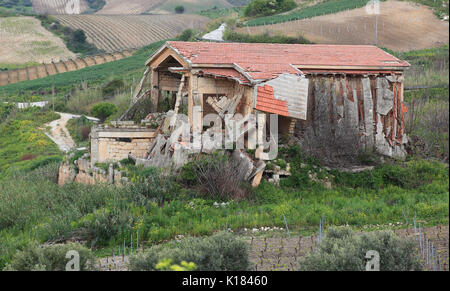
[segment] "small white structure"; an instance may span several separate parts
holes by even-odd
[[[213,31],[206,34],[202,37],[203,40],[207,40],[212,41],[222,42],[224,41],[223,38],[226,27],[226,24],[224,23],[220,25],[220,27]]]

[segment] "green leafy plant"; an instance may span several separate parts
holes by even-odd
[[[183,261],[178,265],[179,264],[172,264],[172,260],[170,259],[162,259],[156,266],[156,270],[163,271],[195,271],[197,268],[195,264],[195,263]]]
[[[254,0],[248,4],[244,10],[244,15],[246,16],[255,17],[266,16],[275,14],[291,10],[297,6],[296,2],[293,0]]]
[[[91,110],[91,114],[96,117],[100,119],[102,121],[104,121],[109,117],[117,112],[118,110],[117,106],[111,103],[103,102],[101,103],[95,104]]]
[[[367,252],[372,250],[378,252],[380,257],[380,271],[406,271],[421,270],[422,268],[419,262],[414,241],[401,239],[397,237],[391,232],[378,232],[366,234],[359,236],[355,234],[348,228],[330,228],[316,250],[304,258],[299,261],[300,270],[307,271],[364,271],[366,266],[365,257]]]
[[[177,14],[181,14],[184,13],[185,9],[184,6],[180,5],[179,5],[175,7],[174,10]]]
[[[95,258],[89,249],[79,244],[75,243],[41,246],[35,243],[34,243],[26,247],[23,251],[19,251],[13,258],[10,264],[5,267],[5,270],[22,271],[66,271],[66,266],[70,259],[66,259],[66,254],[70,251],[75,251],[79,254],[80,262],[80,271],[95,270]]]
[[[170,260],[170,263],[180,264],[184,261],[194,263],[199,271],[241,271],[250,270],[251,266],[249,258],[249,245],[245,242],[230,233],[222,232],[209,237],[201,238],[187,238],[173,245],[168,245],[152,247],[144,253],[140,253],[130,258],[130,270],[150,271],[157,270],[161,265],[161,260]]]

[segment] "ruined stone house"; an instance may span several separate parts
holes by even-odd
[[[288,139],[293,138],[305,149],[317,153],[334,156],[354,155],[361,151],[375,151],[386,156],[401,157],[405,156],[404,145],[407,141],[404,129],[404,116],[406,108],[403,102],[403,73],[409,64],[374,46],[360,45],[320,45],[221,43],[169,41],[154,53],[146,63],[147,69],[135,96],[135,101],[143,99],[149,100],[149,113],[167,110],[167,104],[177,112],[184,101],[191,126],[202,126],[193,124],[194,106],[200,106],[203,117],[209,113],[228,114],[240,113],[244,116],[251,113],[277,114],[279,118],[279,133]],[[122,135],[121,140],[128,140]]]

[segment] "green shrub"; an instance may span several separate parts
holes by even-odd
[[[193,36],[193,30],[191,29],[187,29],[183,31],[179,37],[180,40],[183,41],[187,41],[191,40],[191,39]]]
[[[245,7],[244,11],[244,15],[254,17],[267,16],[287,11],[291,10],[297,6],[296,2],[293,0],[254,0]]]
[[[230,42],[254,43],[274,43],[297,44],[310,44],[311,42],[306,39],[302,36],[295,37],[291,37],[282,35],[271,35],[267,32],[257,35],[244,34],[229,30],[227,30],[224,35],[224,39]]]
[[[108,117],[112,115],[118,111],[118,109],[116,105],[109,103],[105,102],[103,103],[99,103],[93,106],[91,110],[91,114],[96,117],[100,119],[101,121],[105,121]]]
[[[181,14],[184,13],[185,9],[184,6],[180,5],[178,7],[177,5],[174,9],[174,10],[177,14]]]
[[[102,91],[103,97],[109,97],[115,94],[115,92],[119,90],[124,88],[125,84],[122,79],[115,79],[107,83],[102,87]]]
[[[240,163],[225,155],[221,154],[212,154],[198,160],[191,161],[184,166],[181,171],[180,176],[187,185],[195,185],[205,197],[210,198],[223,200],[248,198],[252,193],[243,179],[246,171],[245,167],[242,167]]]
[[[305,271],[364,271],[366,266],[365,257],[367,252],[371,250],[377,251],[380,256],[380,271],[404,271],[421,270],[422,268],[418,259],[416,248],[414,241],[401,239],[397,237],[391,232],[379,232],[364,234],[360,236],[356,235],[348,228],[330,228],[316,250],[304,258],[299,261],[300,270]]]
[[[249,258],[249,245],[240,239],[236,238],[232,233],[222,232],[209,237],[201,238],[187,238],[176,244],[152,247],[146,252],[135,255],[130,258],[130,270],[153,271],[158,269],[156,267],[159,261],[170,259],[173,264],[180,264],[184,261],[194,263],[199,271],[245,271],[251,269],[251,264]]]
[[[79,244],[75,243],[60,245],[39,246],[38,244],[34,243],[24,249],[23,251],[19,251],[13,258],[10,264],[5,267],[5,270],[16,271],[62,271],[66,270],[66,266],[71,258],[67,259],[66,255],[69,251],[73,250],[78,252],[80,260],[80,271],[95,270],[95,258],[89,249]]]
[[[78,144],[82,142],[84,142],[88,140],[91,129],[93,122],[88,119],[84,116],[82,116],[78,118],[73,118],[68,121],[67,126],[68,129],[70,134],[74,141]]]

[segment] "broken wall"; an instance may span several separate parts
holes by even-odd
[[[404,114],[406,109],[403,103],[403,90],[402,77],[393,75],[373,75],[369,76],[357,75],[309,75],[310,84],[308,95],[308,102],[307,119],[296,121],[295,135],[300,141],[304,149],[314,154],[318,154],[330,159],[346,156],[354,156],[363,151],[374,151],[386,156],[403,158],[406,154],[403,147],[406,142],[406,136],[404,132]]]
[[[251,87],[242,85],[235,81],[222,78],[205,77],[195,76],[193,80],[193,89],[194,95],[197,94],[201,103],[203,110],[203,116],[212,113],[217,114],[216,110],[207,102],[208,97],[219,98],[225,96],[229,99],[231,99],[238,95],[243,95],[237,107],[235,113],[239,113],[245,116],[251,112],[253,108],[253,97],[252,95],[253,91]]]
[[[130,124],[129,127],[114,128],[94,127],[91,133],[91,162],[93,166],[95,163],[116,162],[127,158],[130,153],[138,157],[144,157],[155,136],[155,130],[147,128],[133,127]]]

